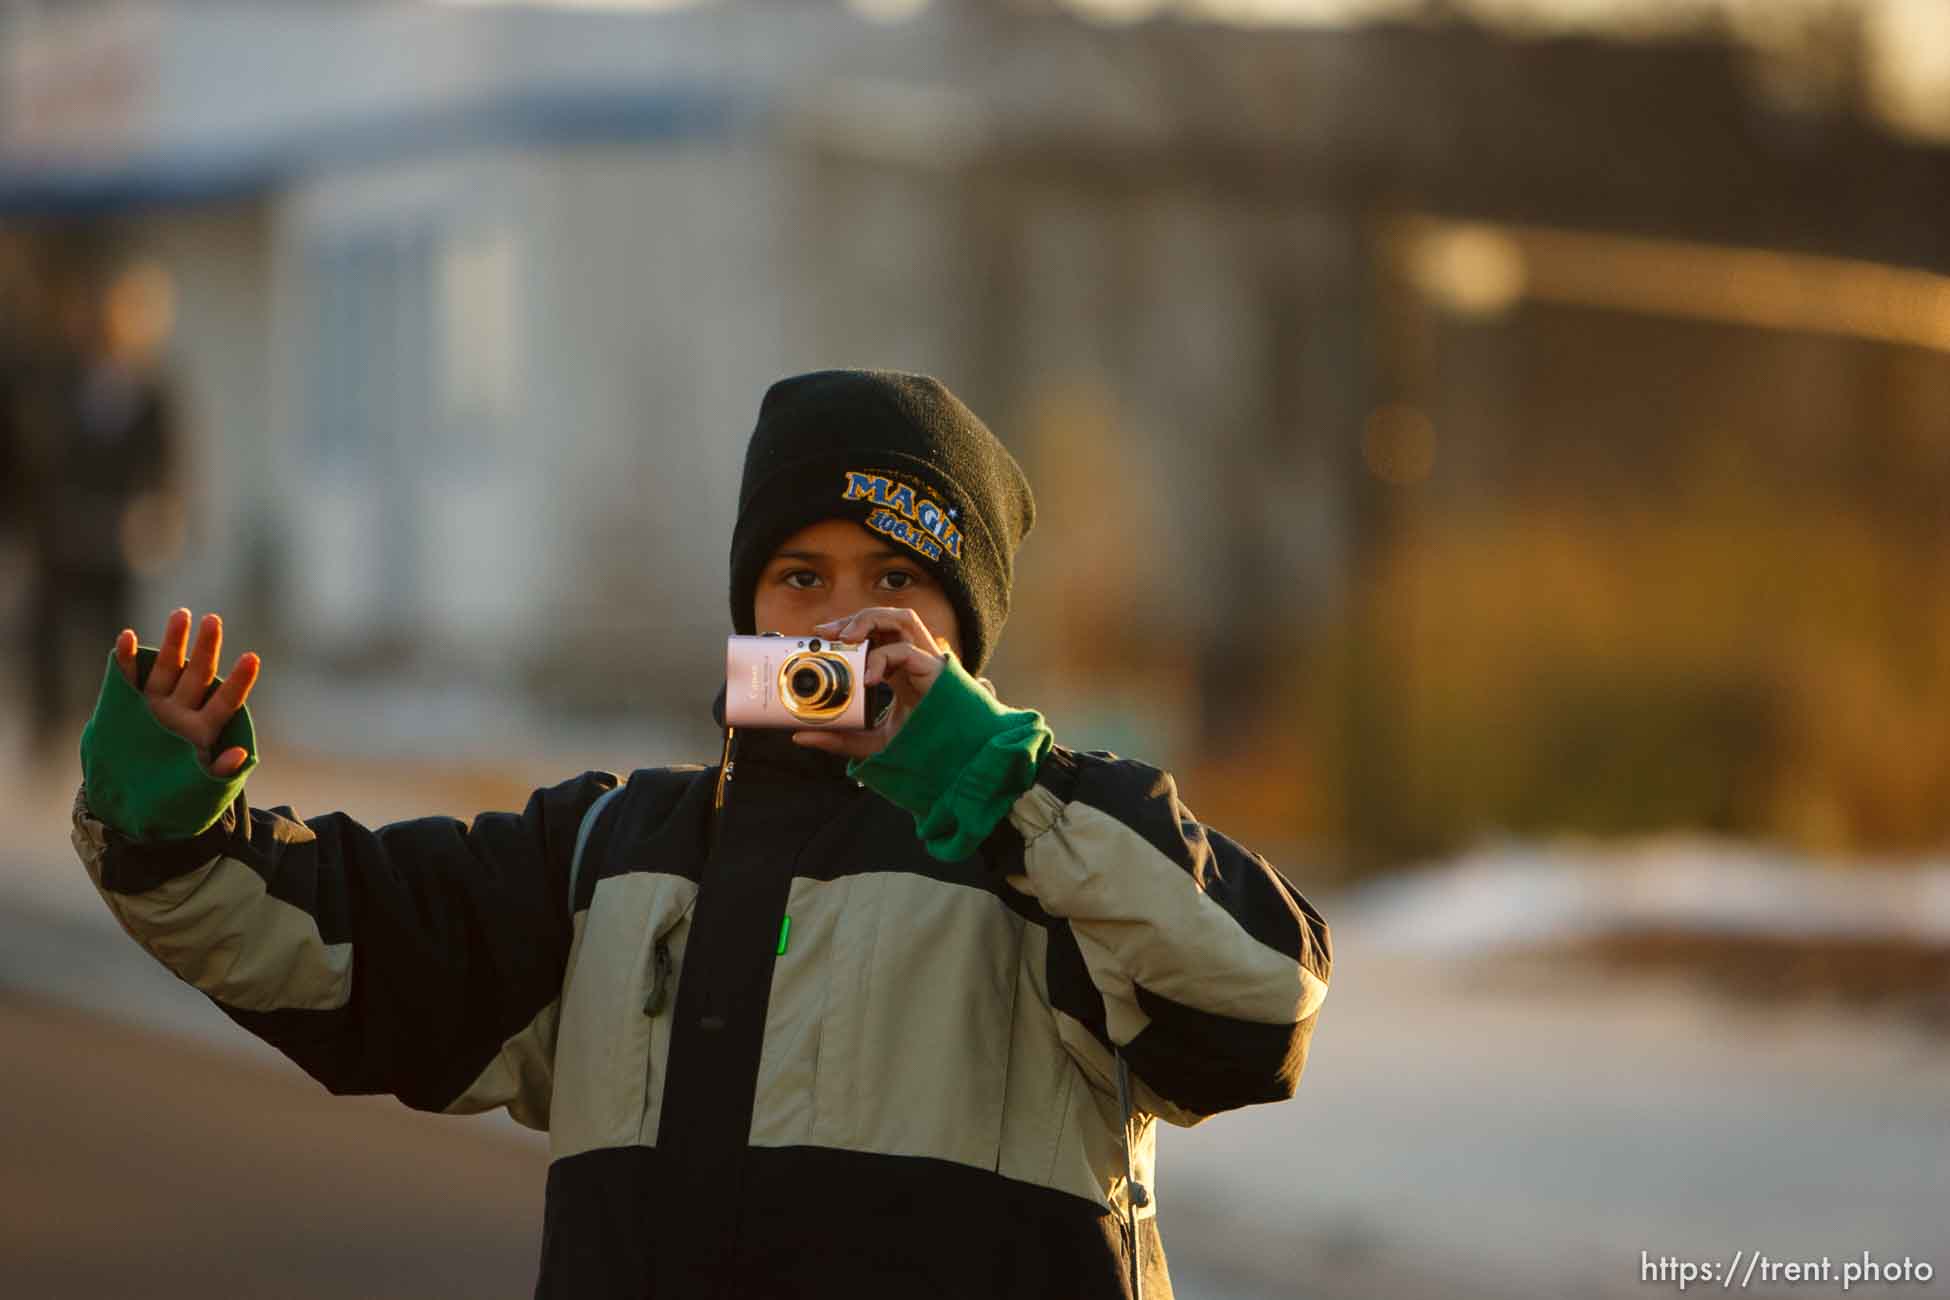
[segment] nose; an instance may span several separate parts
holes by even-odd
[[[869,589],[853,581],[842,581],[834,585],[821,613],[815,621],[825,621],[849,616],[877,603]]]

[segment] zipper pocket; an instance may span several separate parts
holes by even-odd
[[[675,918],[669,920],[653,944],[649,985],[643,1005],[644,1015],[654,1018],[669,1006],[675,983],[674,961],[671,950],[670,937],[688,918],[695,907],[697,899],[695,894]]]
[[[650,986],[643,1007],[644,1014],[653,1018],[660,1014],[668,1005],[672,980],[672,960],[667,937],[661,936],[655,941]]]
[[[670,937],[689,914],[689,906],[654,939],[650,955],[648,988],[642,1007],[648,1023],[645,1031],[649,1038],[644,1062],[642,1116],[639,1125],[639,1141],[654,1141],[655,1134],[651,1126],[651,1112],[657,1089],[657,1039],[669,1037],[670,1026],[657,1026],[656,1019],[671,1005],[676,979]]]

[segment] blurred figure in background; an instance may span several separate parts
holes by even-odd
[[[37,390],[24,419],[19,496],[29,517],[34,578],[30,687],[31,741],[36,756],[49,759],[67,735],[74,675],[92,679],[93,669],[65,647],[98,643],[133,618],[131,554],[149,554],[180,531],[179,450],[175,405],[163,372],[162,353],[173,327],[173,288],[166,270],[147,262],[124,266],[99,291],[90,286],[73,288],[62,305],[59,341],[30,384]]]

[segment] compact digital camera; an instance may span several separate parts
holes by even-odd
[[[757,636],[733,635],[727,638],[725,720],[728,725],[754,728],[864,730],[879,724],[892,700],[892,689],[884,683],[862,688],[868,644],[835,642],[816,638],[786,638],[775,632]]]

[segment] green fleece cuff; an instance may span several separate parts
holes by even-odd
[[[848,764],[847,773],[915,817],[918,833],[930,855],[950,863],[970,856],[1001,820],[1016,799],[1033,784],[1054,739],[1040,712],[1008,709],[963,669],[954,655],[947,655],[943,671],[891,741],[880,753]]]
[[[141,690],[124,679],[111,650],[96,709],[82,733],[80,750],[87,807],[102,822],[135,840],[190,839],[211,827],[235,799],[259,760],[248,708],[241,708],[222,731],[212,752],[220,754],[232,746],[243,746],[249,755],[238,772],[226,778],[212,775],[191,742],[165,729],[154,717]],[[137,649],[137,681],[145,682],[158,652],[153,647]]]

